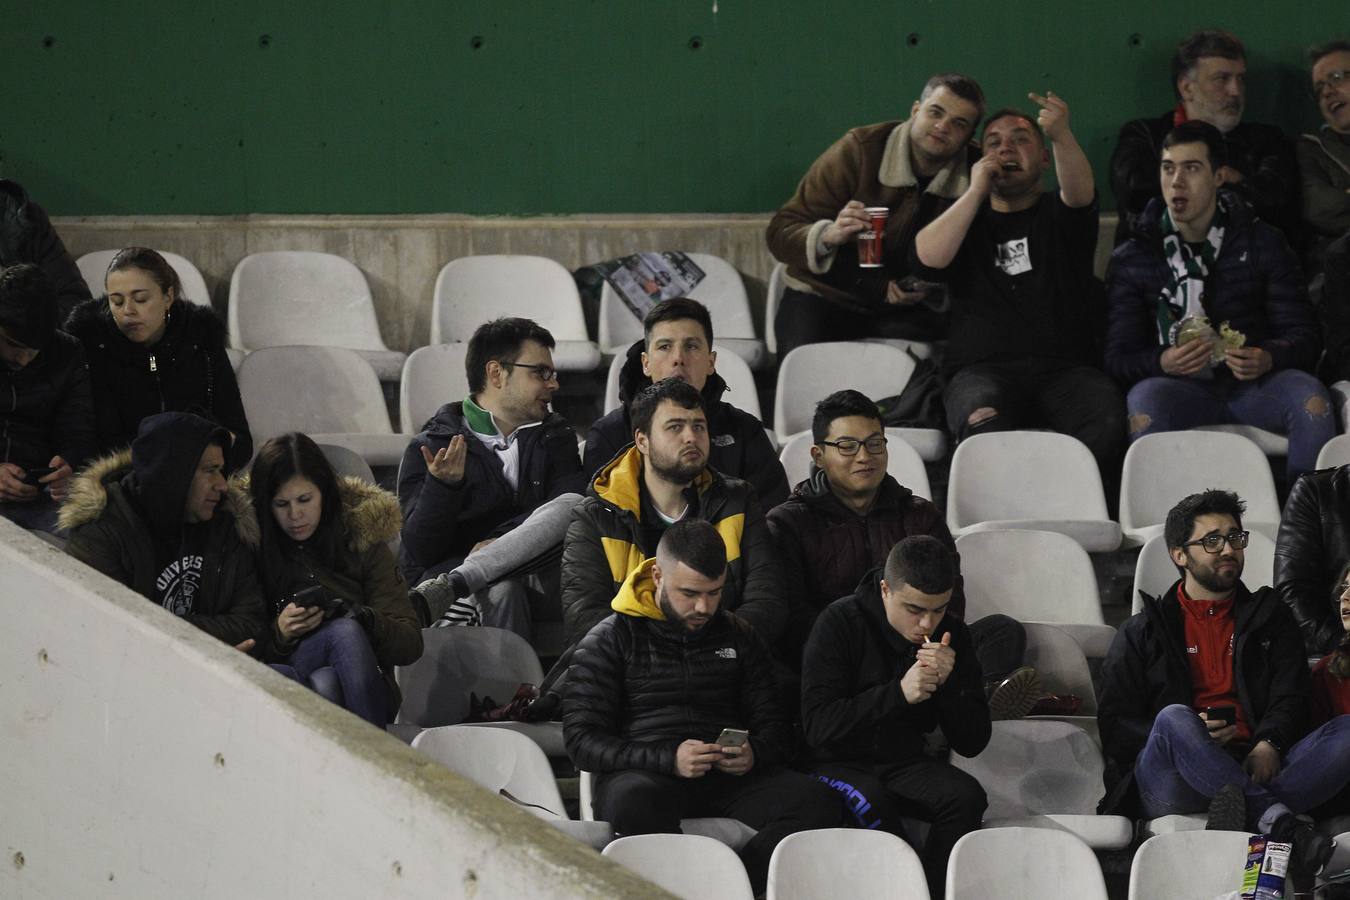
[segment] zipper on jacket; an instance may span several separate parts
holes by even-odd
[[[163,385],[158,370],[156,355],[152,353],[148,357],[148,366],[149,372],[153,374],[157,391],[160,399],[160,412],[167,412],[167,406],[163,391]]]

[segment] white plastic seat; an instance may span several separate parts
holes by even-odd
[[[1077,900],[1107,900],[1107,893],[1099,864],[1091,848],[1080,839],[1065,831],[1028,827],[1002,827],[974,831],[962,837],[953,848],[947,867],[946,900],[1026,900],[1030,898],[1073,898]]]
[[[1010,431],[976,434],[961,442],[953,455],[948,484],[947,521],[954,535],[993,529],[1049,530],[1071,537],[1090,552],[1110,552],[1120,545],[1120,526],[1109,518],[1099,470],[1087,446],[1070,436],[1046,431]]]
[[[1332,402],[1335,415],[1343,433],[1350,429],[1350,380],[1338,380],[1330,385],[1328,389]]]
[[[1241,435],[1206,431],[1184,431],[1146,435],[1130,444],[1123,465],[1120,504],[1121,529],[1132,546],[1140,545],[1161,532],[1168,511],[1185,496],[1213,488],[1235,491],[1245,502],[1244,527],[1260,531],[1275,539],[1281,511],[1267,457],[1256,444]]]
[[[1319,469],[1338,467],[1343,465],[1350,464],[1350,435],[1344,434],[1338,434],[1326,443],[1319,452],[1315,467]],[[1350,381],[1342,383],[1350,387]]]
[[[767,900],[818,900],[831,897],[845,897],[851,900],[881,900],[898,896],[918,900],[930,900],[922,862],[913,849],[901,838],[884,831],[840,828],[800,831],[784,838],[773,851],[768,870]]]
[[[1043,691],[1053,694],[1073,694],[1083,699],[1078,714],[1072,717],[1045,717],[1059,718],[1077,725],[1095,738],[1097,734],[1096,719],[1097,705],[1095,691],[1087,658],[1081,646],[1063,626],[1032,622],[1023,624],[1027,641],[1023,662],[1037,670],[1038,680]]]
[[[238,263],[231,277],[227,317],[230,336],[235,347],[248,350],[293,345],[315,345],[344,348],[357,352],[369,363],[381,381],[398,381],[407,355],[387,348],[380,334],[372,295],[364,274],[352,262],[332,254],[308,251],[270,251],[250,254]]]
[[[778,312],[786,286],[786,273],[787,267],[785,263],[777,262],[771,272],[767,285],[765,312],[765,341],[768,352],[776,356],[778,352],[778,345],[776,335],[776,320]]]
[[[688,253],[690,260],[704,271],[706,277],[686,295],[707,307],[713,324],[714,340],[724,353],[737,355],[751,368],[761,368],[767,360],[765,343],[757,338],[746,291],[740,273],[728,262],[717,256],[703,253]],[[606,353],[623,353],[632,342],[643,337],[642,323],[625,304],[611,285],[605,280],[601,291],[598,328],[599,344]]]
[[[380,385],[373,368],[355,351],[338,347],[316,346],[285,346],[251,351],[240,368],[238,382],[245,411],[256,446],[271,437],[296,430],[307,434],[318,443],[344,446],[361,455],[371,466],[393,466],[399,463],[409,438],[393,432]]]
[[[752,900],[753,893],[743,865],[735,852],[714,839],[691,834],[645,834],[618,838],[604,848],[602,854],[670,893],[685,900],[706,900],[711,897],[720,900]]]
[[[452,260],[440,270],[434,288],[431,325],[431,344],[467,342],[478,327],[493,319],[510,316],[530,318],[551,333],[556,343],[552,353],[553,363],[558,370],[567,372],[595,370],[601,362],[600,349],[588,338],[579,293],[571,273],[558,262],[544,257],[524,255],[478,255]]]
[[[728,385],[722,399],[732,405],[762,421],[763,417],[757,389],[750,367],[740,356],[727,350],[719,341],[713,348],[717,353],[716,371]],[[609,365],[606,382],[603,409],[606,414],[620,406],[620,374],[627,360],[625,347],[613,359]]]
[[[182,299],[200,306],[211,307],[211,297],[202,274],[192,262],[178,254],[162,250],[156,250],[178,275],[182,288]],[[105,280],[108,267],[120,249],[95,251],[84,254],[76,260],[76,264],[93,297],[97,298],[106,294]]]
[[[1136,852],[1131,867],[1128,897],[1132,900],[1194,900],[1198,898],[1215,898],[1241,889],[1244,865],[1247,858],[1249,835],[1243,832],[1199,830],[1160,834],[1146,840]]]
[[[1152,836],[1182,832],[1206,830],[1207,818],[1206,813],[1194,813],[1192,814],[1176,814],[1168,815],[1149,820],[1142,820],[1139,827],[1140,837],[1147,839]]]
[[[1198,426],[1193,430],[1235,434],[1246,438],[1256,444],[1267,457],[1288,457],[1288,440],[1286,436],[1253,426],[1241,424],[1222,424],[1219,425]]]
[[[1115,633],[1102,616],[1098,586],[1090,557],[1079,543],[1067,535],[1048,531],[992,529],[966,532],[957,538],[966,600],[966,620],[972,622],[992,613],[1003,613],[1019,621],[1052,623],[1071,634],[1089,657],[1103,658]]]
[[[419,348],[409,355],[403,371],[400,389],[400,419],[402,430],[412,434],[418,433],[441,406],[447,403],[464,400],[469,394],[468,380],[465,367],[468,343],[433,344]]]
[[[681,819],[680,826],[684,833],[713,839],[737,852],[756,834],[757,830],[736,819],[721,817],[697,817]],[[594,821],[594,773],[579,769],[579,809],[582,821]]]
[[[859,391],[874,401],[901,394],[916,366],[914,357],[897,347],[871,342],[826,342],[797,347],[782,359],[775,391],[774,430],[783,442],[799,432],[809,431],[816,404],[830,394],[848,388]],[[904,428],[906,440],[925,461],[936,461],[945,455],[947,444],[945,433],[937,429]]]
[[[1074,725],[1056,720],[1032,719],[993,722],[991,740],[983,752],[971,760],[953,753],[951,763],[978,780],[987,793],[989,804],[984,817],[984,828],[1021,827],[1067,831],[1097,849],[1121,849],[1131,843],[1134,823],[1122,816],[1098,816],[1095,811],[1104,793],[1102,752],[1093,737]]]
[[[923,461],[918,452],[908,444],[902,435],[905,429],[885,429],[888,440],[887,450],[888,454],[887,472],[917,496],[931,500],[931,487]],[[793,486],[810,476],[811,463],[810,449],[814,444],[811,432],[807,431],[790,436],[780,452],[780,460],[787,474],[788,485]]]
[[[1163,535],[1159,534],[1149,539],[1141,549],[1136,565],[1132,595],[1132,614],[1142,611],[1141,590],[1154,598],[1169,588],[1180,576],[1168,553]],[[1243,583],[1250,591],[1273,585],[1275,542],[1261,532],[1250,530],[1249,543],[1244,555]]]
[[[339,477],[350,476],[371,484],[376,484],[374,474],[370,466],[363,457],[349,448],[343,446],[326,444],[320,444],[319,447],[327,460]]]

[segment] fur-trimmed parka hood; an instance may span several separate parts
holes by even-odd
[[[353,553],[362,553],[374,545],[387,543],[398,535],[402,524],[401,512],[396,498],[390,492],[356,477],[345,476],[338,478],[342,505],[342,524],[347,535],[347,546]],[[247,526],[240,529],[241,540],[248,546],[256,550],[261,540],[256,508],[252,504],[249,474],[242,474],[231,480],[231,493],[240,492],[245,499],[246,506],[239,514],[240,519],[247,519]]]

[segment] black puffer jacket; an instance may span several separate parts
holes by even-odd
[[[701,629],[692,633],[666,622],[654,596],[650,560],[633,572],[612,604],[615,612],[591,629],[574,652],[565,690],[563,724],[567,752],[578,769],[597,773],[633,769],[674,773],[677,747],[686,739],[714,742],[724,727],[748,729],[757,769],[786,762],[792,750],[792,730],[779,707],[769,654],[751,628],[722,609]]]
[[[1318,307],[1325,339],[1326,351],[1322,364],[1322,374],[1327,382],[1350,379],[1350,231],[1327,246],[1323,260],[1325,279],[1322,294],[1322,301]]]
[[[228,457],[231,468],[243,467],[252,456],[253,446],[233,368],[225,351],[226,329],[213,311],[183,300],[172,305],[164,337],[151,349],[128,340],[117,328],[106,297],[77,305],[66,322],[66,330],[82,342],[93,382],[100,452],[108,452],[131,443],[142,418],[165,411],[191,412],[216,422],[236,435]]]
[[[786,474],[760,420],[722,400],[729,387],[719,374],[713,373],[705,383],[702,393],[710,434],[709,465],[721,473],[747,481],[754,487],[763,507],[769,509],[784,501],[789,491]],[[620,406],[595,422],[588,431],[583,467],[590,478],[634,440],[628,413],[628,405],[632,398],[651,383],[651,379],[642,373],[641,355],[645,347],[643,341],[637,341],[629,348],[626,362],[620,374]]]
[[[1337,602],[1333,597],[1334,581],[1350,558],[1350,466],[1310,472],[1300,477],[1291,489],[1282,514],[1275,553],[1273,582],[1276,594],[1290,609],[1302,632],[1308,656],[1323,656],[1335,648],[1344,635]]]
[[[1158,598],[1143,596],[1143,610],[1122,624],[1103,663],[1098,718],[1104,754],[1107,760],[1107,795],[1100,807],[1101,814],[1133,815],[1139,812],[1132,770],[1160,711],[1173,703],[1191,707],[1194,697],[1178,593],[1179,582]],[[1236,693],[1252,732],[1251,744],[1268,739],[1282,754],[1307,732],[1309,672],[1299,631],[1288,611],[1268,587],[1251,594],[1240,582],[1235,599],[1234,668]]]
[[[52,281],[58,295],[59,321],[63,321],[75,305],[90,298],[90,292],[76,264],[52,226],[44,209],[29,198],[24,188],[15,181],[0,179],[0,269],[22,263],[38,264]]]
[[[0,364],[0,461],[13,463],[25,469],[45,467],[58,454],[76,470],[93,455],[95,446],[94,411],[88,368],[79,342],[67,334],[56,332],[49,343],[28,365],[16,371]]]

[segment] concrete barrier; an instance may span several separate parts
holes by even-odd
[[[360,721],[0,518],[0,859],[0,896],[8,899],[100,896],[138,898],[326,897],[504,898],[669,896],[515,807],[429,761],[387,734]]]

